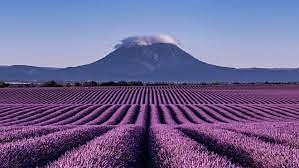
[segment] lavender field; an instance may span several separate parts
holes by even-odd
[[[223,87],[215,86],[204,87],[196,85],[187,86],[179,85],[172,86],[152,86],[73,88],[14,88],[0,89],[0,167],[10,168],[21,167],[160,167],[256,167],[275,168],[286,167],[295,168],[299,167],[299,87],[293,86],[227,86]]]

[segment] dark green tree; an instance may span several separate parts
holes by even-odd
[[[57,83],[56,81],[52,80],[50,81],[45,82],[40,86],[45,87],[62,87],[62,85]]]
[[[0,88],[4,88],[9,86],[9,84],[2,81],[0,81]]]

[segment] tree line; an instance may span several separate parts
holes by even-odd
[[[294,85],[298,85],[299,83],[299,82],[260,82],[254,83],[256,82],[250,83],[241,83],[237,82],[229,83],[214,82],[210,83],[203,83],[205,82],[199,83],[183,83],[163,82],[154,82],[148,83],[140,81],[113,81],[101,82],[93,81],[73,82],[60,82],[53,80],[49,80],[51,81],[47,81],[38,83],[22,83],[18,84],[3,82],[5,81],[0,81],[0,88],[15,87],[86,87],[107,86],[156,86],[167,85],[165,86],[174,85],[197,85],[210,86],[237,85],[272,85],[287,84]]]

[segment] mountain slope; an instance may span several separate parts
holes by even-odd
[[[0,80],[10,81],[19,80],[25,81],[42,80],[46,80],[52,78],[55,73],[53,73],[59,70],[59,68],[54,68],[38,67],[22,65],[14,65],[12,66],[1,66],[0,69]]]

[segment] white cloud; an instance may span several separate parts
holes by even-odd
[[[161,35],[145,36],[134,36],[128,37],[120,41],[121,43],[116,45],[115,47],[116,49],[122,47],[142,46],[145,46],[160,43],[164,43],[171,44],[179,46],[179,42],[173,37],[168,35],[160,34]]]

